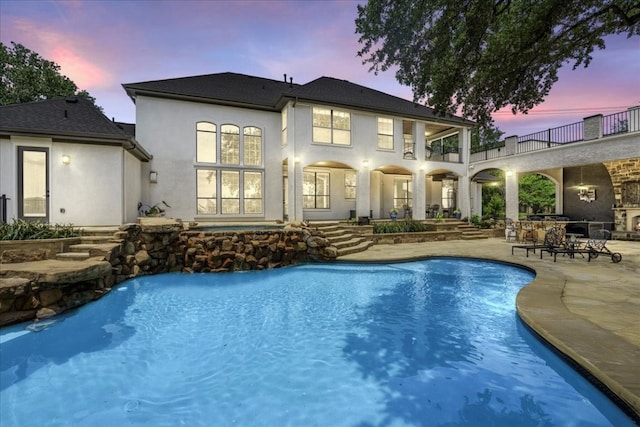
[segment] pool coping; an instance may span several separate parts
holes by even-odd
[[[580,259],[558,259],[557,263],[550,258],[540,259],[537,253],[525,258],[525,253],[511,255],[511,245],[500,239],[490,239],[471,245],[467,242],[434,242],[398,245],[376,245],[365,252],[340,257],[338,261],[351,262],[372,262],[405,261],[438,257],[449,257],[481,259],[522,266],[535,272],[536,278],[521,290],[516,297],[516,309],[522,321],[551,346],[580,367],[618,398],[618,403],[636,422],[640,424],[640,346],[617,333],[596,315],[578,314],[590,309],[588,304],[602,296],[601,308],[609,309],[609,316],[617,316],[616,304],[609,303],[607,296],[598,294],[605,287],[597,280],[599,275],[606,275],[612,283],[629,282],[640,270],[637,261],[640,250],[638,243],[623,250],[623,262],[615,265],[607,258],[588,261]],[[619,295],[618,299],[632,304],[640,312],[640,286],[624,288],[625,293],[632,289],[632,295]],[[576,292],[592,293],[583,303],[576,296]],[[631,324],[640,325],[640,314],[632,314]],[[632,257],[625,256],[630,250],[634,253]],[[632,331],[640,337],[640,329]]]

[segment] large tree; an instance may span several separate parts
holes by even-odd
[[[356,29],[363,47],[358,53],[374,72],[395,68],[397,80],[413,89],[415,101],[424,101],[441,113],[456,113],[460,108],[463,115],[483,124],[491,123],[491,113],[508,105],[515,112],[526,112],[543,101],[558,78],[558,70],[564,64],[573,62],[573,68],[589,66],[594,48],[605,49],[604,37],[613,34],[627,33],[629,37],[640,35],[640,2],[635,0],[370,0],[365,6],[358,6]]]
[[[59,97],[72,96],[81,96],[87,98],[95,105],[95,99],[85,90],[79,91],[75,83],[60,73],[60,66],[54,62],[44,59],[40,55],[17,43],[11,41],[11,47],[0,43],[0,105],[4,105],[28,102]]]

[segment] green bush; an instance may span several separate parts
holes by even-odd
[[[434,231],[436,227],[432,224],[427,224],[411,219],[405,219],[401,221],[381,222],[374,223],[373,233],[376,234],[396,233],[419,232]]]
[[[0,240],[27,240],[46,239],[61,238],[76,237],[80,235],[80,230],[71,225],[59,224],[51,225],[38,222],[30,222],[19,219],[14,219],[12,223],[0,224]]]

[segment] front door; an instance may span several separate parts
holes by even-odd
[[[48,169],[48,159],[49,149],[37,147],[18,147],[18,218],[29,221],[39,221],[47,224],[49,220],[49,192]]]

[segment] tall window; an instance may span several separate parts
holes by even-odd
[[[197,162],[216,163],[216,133],[217,129],[215,124],[204,122],[198,122],[196,126],[197,137],[196,158]]]
[[[346,112],[324,108],[313,107],[313,142],[324,143],[339,145],[350,145],[350,114]]]
[[[348,170],[344,172],[345,194],[345,199],[356,199],[356,172],[352,170]]]
[[[328,209],[330,206],[330,174],[327,172],[303,172],[303,209]]]
[[[394,180],[394,202],[393,207],[397,209],[403,209],[405,206],[410,207],[412,206],[413,193],[412,186],[412,179],[396,178]]]
[[[234,125],[221,125],[221,149],[220,151],[221,163],[226,164],[239,164],[240,160],[240,140],[239,127]]]
[[[238,214],[240,211],[240,192],[239,171],[233,171],[223,170],[221,173],[221,214]]]
[[[262,213],[262,172],[249,172],[245,171],[243,174],[244,187],[243,198],[244,213],[251,214]]]
[[[415,159],[415,144],[413,136],[413,122],[405,120],[403,122],[403,157],[406,159]]]
[[[261,129],[256,127],[244,127],[243,146],[244,150],[243,159],[245,165],[252,165],[256,166],[262,164],[261,152],[262,146],[262,138]]]
[[[203,170],[201,169],[196,171],[197,181],[197,213],[201,215],[217,214],[217,199],[216,170]]]
[[[389,118],[378,117],[378,149],[386,149],[393,150],[393,120]]]
[[[198,122],[196,126],[196,202],[198,215],[224,215],[257,214],[263,213],[264,172],[262,150],[262,130],[255,126],[242,127],[242,134],[239,126],[231,124],[220,125],[219,130],[214,123]],[[234,165],[229,168],[222,165]]]

